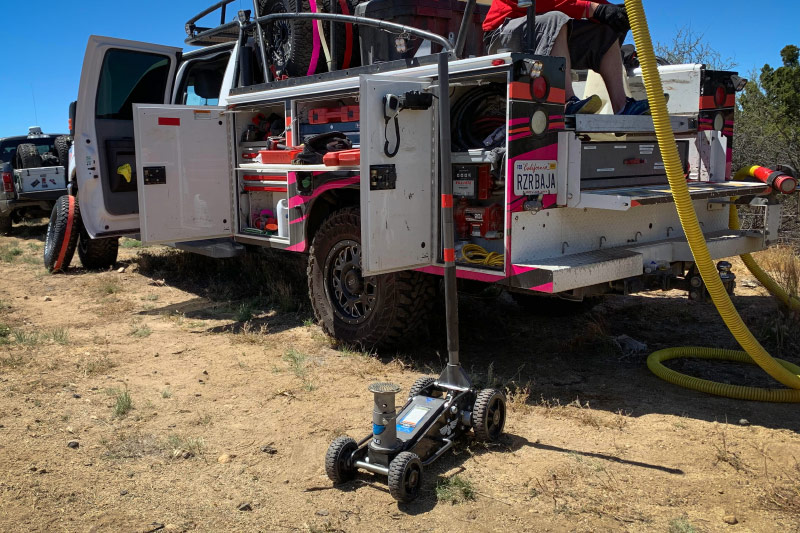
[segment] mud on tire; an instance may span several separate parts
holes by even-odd
[[[435,278],[418,272],[407,271],[361,278],[361,244],[360,213],[357,208],[346,208],[332,214],[317,231],[311,246],[307,271],[310,298],[315,317],[326,333],[343,342],[356,344],[366,347],[397,345],[407,333],[417,333],[431,307],[435,290]]]
[[[62,272],[68,268],[74,255],[82,223],[77,198],[65,195],[60,197],[56,202],[51,213],[50,221],[48,225],[43,256],[45,269],[53,273]],[[72,210],[72,216],[70,220],[70,210]]]

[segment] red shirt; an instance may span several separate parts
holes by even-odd
[[[508,18],[514,18],[526,16],[527,8],[518,8],[516,0],[493,0],[482,27],[484,31],[490,31],[497,28]],[[560,11],[573,18],[578,19],[583,18],[589,5],[591,2],[587,0],[537,0],[536,5],[536,13],[545,13],[551,11]],[[607,4],[609,2],[605,0],[591,0],[597,3]]]

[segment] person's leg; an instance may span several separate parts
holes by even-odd
[[[563,57],[566,61],[566,71],[565,94],[566,100],[570,100],[575,95],[572,84],[571,67],[571,61],[568,43],[568,29],[567,25],[564,25],[559,32],[553,44],[550,55],[556,57]]]
[[[603,56],[599,66],[599,73],[603,79],[607,89],[614,113],[618,113],[626,106],[626,95],[623,80],[623,67],[619,42],[615,41]]]

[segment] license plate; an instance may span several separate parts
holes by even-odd
[[[557,194],[557,182],[556,178],[557,168],[557,161],[516,161],[514,164],[514,191],[516,195],[520,196],[544,194]]]

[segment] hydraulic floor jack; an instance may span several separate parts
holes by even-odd
[[[425,377],[418,379],[410,389],[408,398],[398,414],[396,410],[396,396],[402,387],[391,383],[373,383],[368,390],[374,394],[373,432],[359,442],[349,437],[339,437],[332,442],[326,454],[325,465],[327,475],[336,484],[351,480],[359,469],[386,476],[391,495],[400,502],[408,502],[417,497],[422,483],[423,469],[439,458],[453,446],[454,440],[472,429],[476,438],[485,441],[496,441],[502,433],[506,418],[506,401],[502,392],[492,389],[476,390],[459,361],[458,326],[452,191],[452,168],[449,150],[441,150],[442,226],[445,267],[445,289],[448,345],[448,364],[439,378]],[[440,146],[450,147],[450,111],[449,100],[448,55],[442,52],[439,57],[439,112]]]

